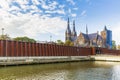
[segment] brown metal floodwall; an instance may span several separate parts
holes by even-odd
[[[22,42],[18,41],[4,40],[0,40],[0,57],[15,57],[30,56],[82,56],[93,55],[93,51],[92,48],[74,47],[72,46],[67,46],[52,44],[38,43]]]
[[[120,55],[120,50],[117,50],[105,48],[99,48],[100,52],[100,54],[104,54],[111,55]],[[97,48],[94,49],[97,50]]]
[[[36,43],[24,42],[16,41],[4,40],[0,40],[0,57],[21,57],[26,56],[24,57],[29,56],[83,56],[94,55],[96,54],[96,50],[98,49],[97,47],[93,47],[89,48],[83,47],[67,46],[61,45],[52,44],[40,43]],[[116,55],[120,55],[120,50],[116,50],[104,48],[99,48],[100,52],[100,54]]]

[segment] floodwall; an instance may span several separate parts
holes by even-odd
[[[91,55],[92,51],[91,48],[87,48],[79,47],[70,46],[58,45],[54,44],[38,43],[22,42],[18,41],[2,40],[0,40],[0,57],[21,57],[32,56],[30,57],[35,56],[86,56]]]

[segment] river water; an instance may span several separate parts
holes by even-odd
[[[64,63],[48,64],[31,65],[21,66],[4,67],[0,67],[0,80],[120,80],[120,62],[97,62],[99,61],[93,62],[86,61],[84,62],[76,62]]]

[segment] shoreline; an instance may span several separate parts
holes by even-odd
[[[55,63],[60,63],[69,62],[73,62],[88,61],[103,61],[116,62],[120,62],[120,56],[108,55],[91,55],[89,56],[49,56],[35,57],[0,57],[0,66],[12,66],[25,65],[40,64],[47,64],[50,63],[48,64]]]

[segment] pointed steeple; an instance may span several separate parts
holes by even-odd
[[[88,30],[87,25],[86,23],[86,34],[88,34]]]
[[[73,22],[73,32],[77,32],[75,30],[75,19]]]
[[[68,17],[67,28],[66,33],[70,33],[71,34],[70,26],[69,19]]]
[[[71,29],[70,28],[69,17],[67,23],[67,28],[65,34],[65,40],[70,40],[71,42]]]
[[[77,37],[77,34],[75,28],[75,19],[73,22],[73,30],[71,36],[72,34],[72,41],[75,41]]]
[[[104,29],[106,32],[107,28],[106,25],[105,25]]]

